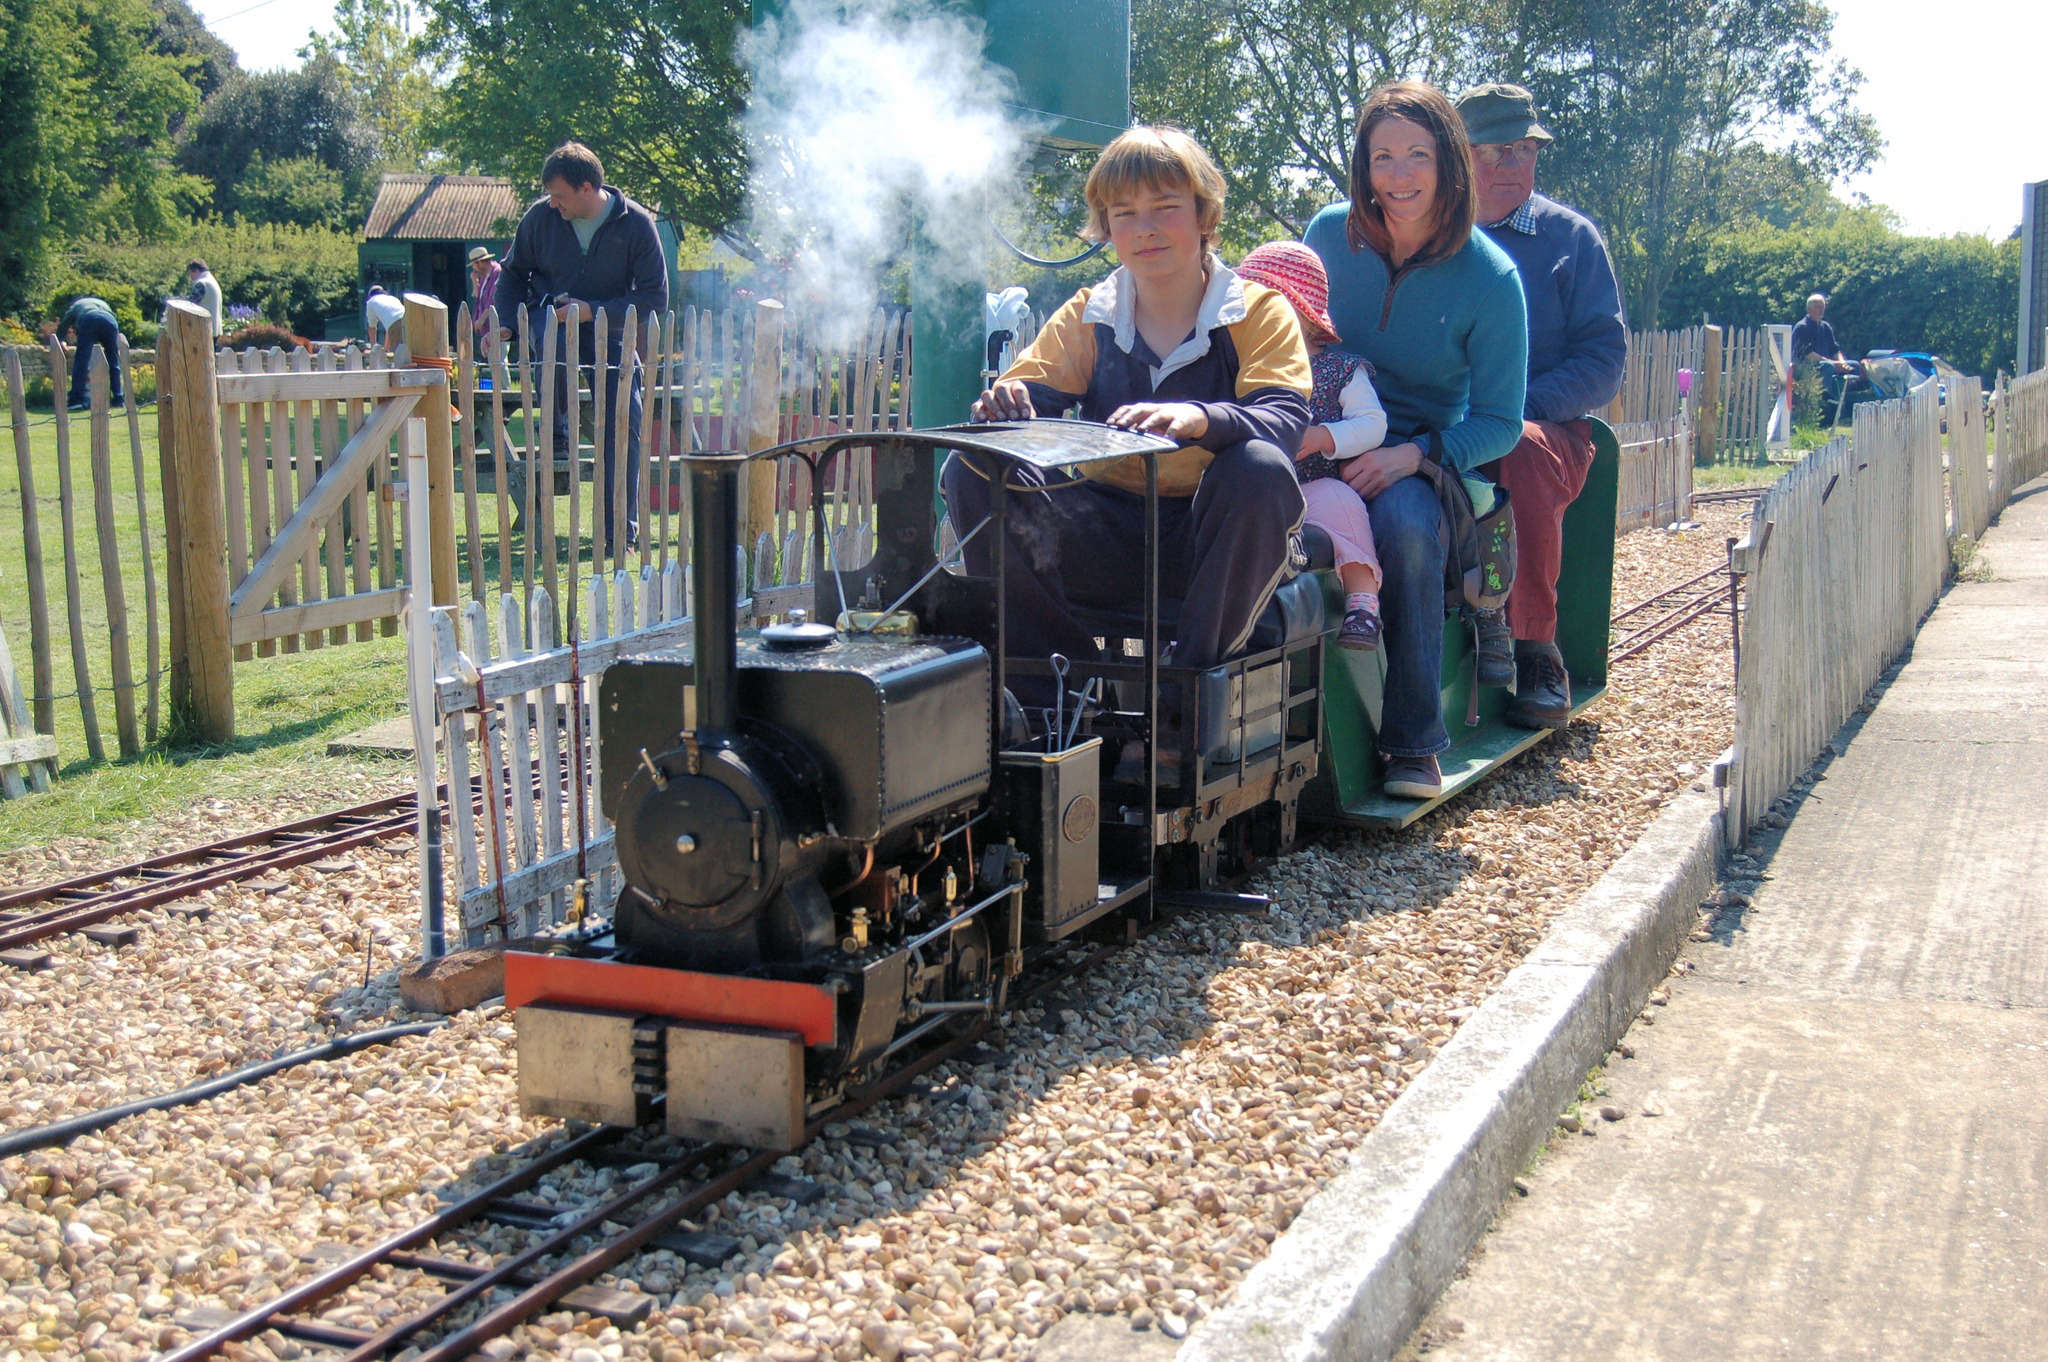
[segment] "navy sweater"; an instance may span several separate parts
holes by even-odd
[[[502,322],[509,326],[517,304],[535,305],[543,298],[575,298],[608,315],[609,353],[617,356],[627,307],[637,306],[644,337],[648,315],[668,307],[668,278],[659,237],[651,214],[616,188],[606,186],[612,196],[610,208],[596,229],[586,254],[571,225],[543,197],[527,208],[504,260],[496,300]],[[590,356],[592,329],[584,323],[581,354]]]
[[[1527,201],[1537,229],[1533,237],[1504,224],[1485,227],[1486,235],[1512,258],[1521,277],[1528,315],[1528,380],[1524,402],[1525,418],[1558,422],[1577,420],[1608,405],[1620,390],[1627,354],[1627,328],[1614,271],[1598,229],[1580,213],[1536,193]]]

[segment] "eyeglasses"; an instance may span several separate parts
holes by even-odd
[[[1490,167],[1525,161],[1534,164],[1541,145],[1534,139],[1522,139],[1514,142],[1502,143],[1475,144],[1472,149],[1475,160]]]

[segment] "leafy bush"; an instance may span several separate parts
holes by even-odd
[[[323,228],[209,222],[193,225],[188,234],[170,243],[76,242],[70,253],[72,270],[79,275],[132,287],[142,315],[153,323],[167,298],[187,296],[185,265],[193,257],[205,259],[221,285],[227,303],[253,305],[260,315],[303,335],[321,336],[325,317],[354,311],[357,270],[356,242],[352,234]],[[146,338],[154,342],[153,327]]]
[[[86,296],[97,296],[113,310],[118,325],[134,345],[144,320],[134,287],[128,284],[110,280],[75,275],[65,278],[53,294],[48,315],[50,320],[59,320],[75,299]]]
[[[266,160],[260,151],[253,155],[243,178],[236,186],[238,212],[252,222],[280,223],[337,230],[343,229],[349,220],[347,185],[343,173],[307,155]]]
[[[1828,316],[1847,355],[1857,356],[1872,348],[1922,350],[1943,356],[1964,372],[1989,378],[1999,368],[2014,369],[2017,347],[2014,299],[2018,290],[2019,243],[1973,236],[1913,237],[1898,233],[1881,210],[1848,211],[1823,226],[1785,229],[1756,225],[1731,228],[1710,239],[1703,254],[1680,268],[1662,297],[1666,325],[1707,318],[1734,327],[1793,322],[1803,313],[1806,295],[1817,290],[1829,295]]]

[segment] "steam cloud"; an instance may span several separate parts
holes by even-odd
[[[779,20],[761,25],[744,44],[755,75],[746,121],[755,174],[750,188],[752,232],[785,278],[782,300],[813,335],[829,344],[844,344],[861,335],[879,298],[883,273],[907,246],[911,222],[918,221],[935,250],[918,264],[950,284],[983,280],[988,200],[992,189],[1014,183],[1028,150],[1025,135],[1011,121],[1001,103],[1013,95],[1008,75],[983,60],[981,31],[973,21],[901,0],[794,0]]]

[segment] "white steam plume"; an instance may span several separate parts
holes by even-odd
[[[794,0],[779,20],[763,24],[746,43],[755,76],[746,121],[753,162],[750,208],[753,236],[785,278],[782,300],[804,326],[830,345],[860,336],[877,302],[884,272],[906,249],[912,220],[919,222],[936,251],[918,262],[951,284],[982,281],[989,192],[1014,183],[1029,147],[1002,105],[1012,94],[1009,75],[983,60],[981,28],[972,21],[903,0]]]

